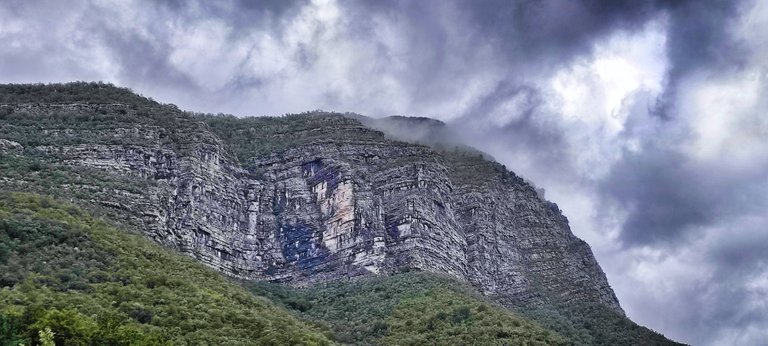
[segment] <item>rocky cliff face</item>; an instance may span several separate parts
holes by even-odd
[[[409,268],[445,273],[467,281],[504,304],[535,304],[550,300],[588,302],[602,305],[623,313],[588,245],[573,235],[557,206],[539,197],[533,187],[499,165],[470,152],[448,151],[394,140],[352,118],[327,113],[275,118],[238,119],[186,114],[172,107],[151,104],[80,104],[40,103],[5,104],[0,121],[0,148],[4,157],[27,156],[115,180],[137,182],[138,189],[73,181],[55,187],[60,193],[103,208],[158,242],[183,252],[233,277],[275,280],[297,285],[363,275],[381,275]],[[41,184],[24,177],[4,178],[5,188],[28,189]],[[74,112],[91,117],[80,121],[70,118]]]

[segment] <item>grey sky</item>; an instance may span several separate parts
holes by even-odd
[[[574,232],[590,243],[630,318],[676,339],[690,343],[756,345],[768,340],[768,71],[768,2],[756,0],[728,1],[491,0],[475,1],[141,1],[9,1],[0,2],[0,82],[57,82],[81,80],[106,80],[189,110],[240,115],[273,115],[317,109],[356,112],[372,116],[397,114],[438,118],[460,128],[461,138],[547,190],[547,197],[559,204],[569,218]]]

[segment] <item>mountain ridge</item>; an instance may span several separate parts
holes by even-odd
[[[532,186],[506,168],[473,151],[406,143],[346,114],[319,112],[281,117],[243,118],[189,113],[105,84],[84,83],[69,85],[0,85],[0,138],[21,146],[3,145],[3,154],[89,174],[109,183],[101,187],[61,178],[60,186],[28,178],[3,176],[5,188],[61,195],[90,206],[166,246],[186,254],[230,276],[247,279],[266,279],[304,287],[318,282],[395,273],[405,268],[445,273],[469,283],[484,294],[508,307],[587,304],[601,305],[621,316],[625,315],[588,245],[570,232],[567,221],[555,204],[541,198]]]

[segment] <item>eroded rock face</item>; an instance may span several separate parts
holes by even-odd
[[[4,139],[0,139],[0,152],[18,152],[22,150],[23,148],[19,143],[12,141],[11,141]]]
[[[623,313],[588,245],[571,233],[567,221],[555,205],[540,198],[534,188],[499,165],[481,159],[442,152],[425,146],[394,141],[350,118],[344,127],[317,128],[334,134],[333,138],[292,146],[278,152],[239,162],[229,151],[227,141],[189,117],[184,119],[196,132],[171,135],[168,128],[152,124],[119,125],[85,129],[39,128],[40,135],[68,138],[92,138],[91,142],[65,141],[56,145],[39,145],[35,148],[63,164],[151,182],[142,192],[105,189],[90,192],[89,201],[111,209],[154,240],[185,253],[233,277],[276,280],[297,285],[363,275],[385,275],[408,267],[446,273],[467,281],[505,304],[530,303],[552,299],[599,303]],[[103,105],[93,111],[126,112],[123,105]],[[46,107],[16,106],[27,112],[42,114],[52,111]],[[2,149],[20,151],[21,146],[2,139]]]

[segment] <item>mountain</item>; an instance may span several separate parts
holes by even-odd
[[[231,116],[188,113],[109,85],[94,82],[57,85],[0,85],[0,149],[2,190],[41,194],[72,203],[130,233],[141,234],[164,247],[189,256],[231,278],[248,281],[265,280],[297,288],[296,296],[309,301],[313,291],[346,283],[345,294],[363,294],[370,280],[408,281],[412,271],[438,273],[477,292],[477,301],[486,301],[503,314],[516,311],[576,343],[596,344],[616,342],[660,344],[670,341],[628,321],[588,245],[570,232],[567,220],[555,204],[543,199],[529,183],[477,151],[452,142],[439,122],[423,118],[394,117],[382,119],[317,111],[279,117],[237,118]],[[377,342],[400,343],[397,320],[386,320],[385,313],[378,317],[387,328],[381,339],[352,338],[342,342],[362,343]],[[301,319],[328,324],[338,334],[338,320],[285,306]],[[384,312],[397,314],[394,302]],[[445,293],[431,296],[437,305]],[[312,306],[328,306],[328,300]]]

